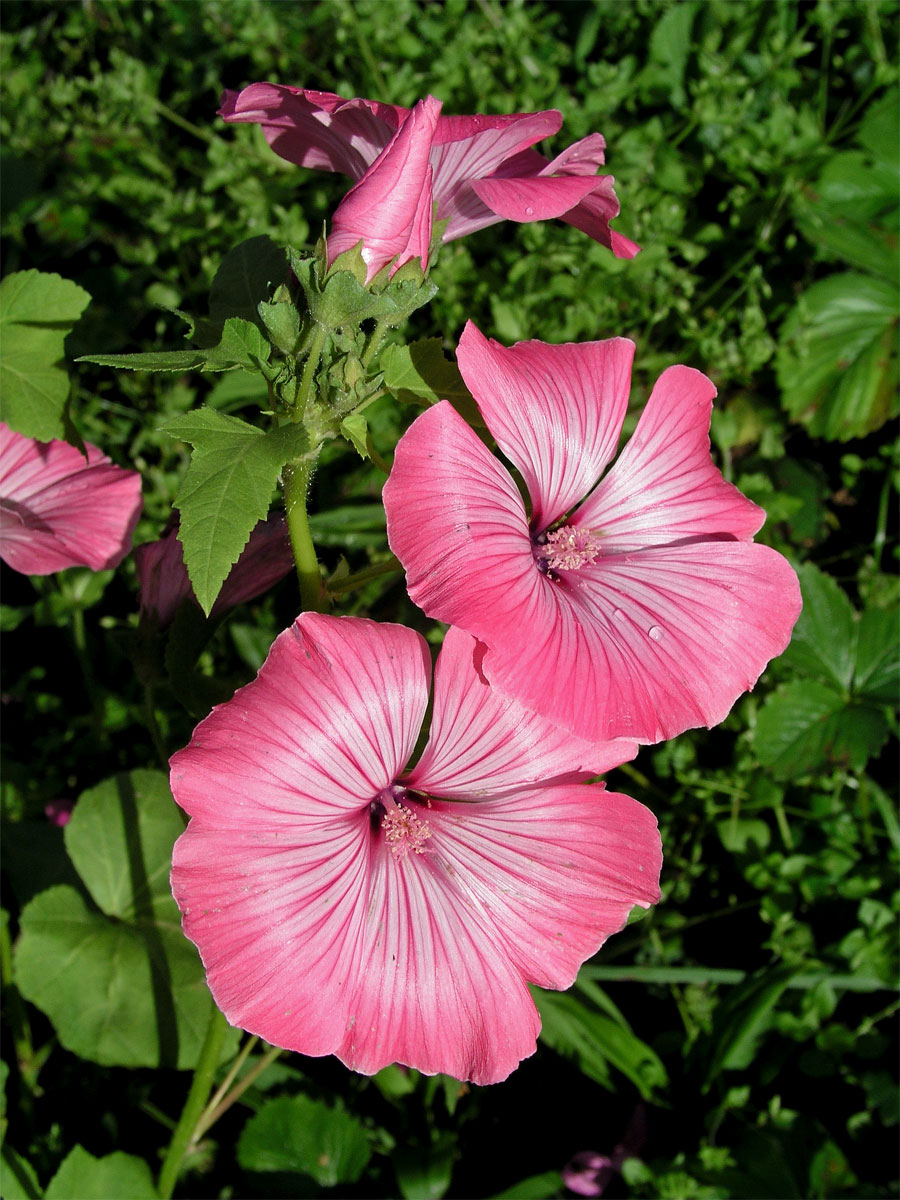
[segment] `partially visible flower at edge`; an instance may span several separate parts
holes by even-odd
[[[10,567],[25,574],[46,575],[75,566],[85,566],[95,571],[114,568],[127,555],[142,506],[140,474],[114,465],[96,446],[85,443],[86,456],[65,441],[40,442],[13,431],[0,421],[0,556]]]
[[[614,1175],[619,1173],[626,1159],[636,1157],[646,1141],[647,1131],[646,1111],[641,1104],[636,1109],[621,1142],[613,1150],[610,1156],[591,1151],[580,1152],[573,1157],[562,1171],[563,1182],[568,1189],[579,1195],[594,1197],[601,1196]]]
[[[427,271],[432,232],[432,169],[429,163],[429,154],[441,103],[429,95],[410,112],[385,148],[359,181],[345,196],[335,212],[327,242],[329,267],[336,257],[362,240],[362,256],[367,266],[367,284],[384,267],[393,262],[391,274],[411,260],[420,258],[423,272]]]
[[[430,657],[425,639],[411,629],[354,618],[304,613],[277,638],[257,678],[198,725],[190,745],[171,758],[172,795],[192,819],[173,850],[172,886],[186,934],[199,948],[214,999],[229,1021],[279,1046],[314,1056],[335,1054],[351,1068],[369,1075],[393,1062],[478,1083],[498,1082],[535,1049],[540,1022],[526,982],[557,989],[570,987],[581,963],[626,922],[629,910],[656,902],[662,850],[653,814],[630,798],[581,781],[634,755],[635,743],[590,744],[572,738],[495,694],[478,671],[482,648],[460,630],[449,630],[436,665],[430,740],[417,764],[406,771],[428,704]]]
[[[430,154],[437,219],[449,221],[442,239],[448,242],[506,219],[524,223],[559,217],[610,249],[619,258],[633,258],[641,247],[609,227],[620,211],[611,176],[595,173],[604,162],[605,141],[599,133],[590,134],[549,161],[531,146],[561,129],[562,115],[555,109],[535,113],[437,117]],[[360,98],[345,99],[332,93],[262,82],[249,85],[240,92],[225,90],[218,114],[228,122],[259,123],[271,147],[281,157],[304,167],[341,172],[360,181],[409,116],[410,109]]]
[[[610,469],[627,409],[634,344],[625,338],[558,346],[530,340],[508,348],[486,338],[469,321],[458,345],[458,367],[499,447],[521,474],[532,504],[528,513],[513,477],[445,400],[419,416],[400,440],[383,494],[389,544],[406,569],[409,595],[430,617],[461,627],[487,645],[483,672],[498,690],[584,738],[627,737],[650,743],[723,720],[740,694],[752,687],[769,660],[784,651],[801,606],[798,580],[788,561],[771,548],[751,541],[766,514],[724,479],[711,459],[708,432],[714,387],[708,378],[690,367],[672,366],[659,377],[633,436]]]
[[[75,803],[74,799],[68,798],[53,799],[46,803],[44,809],[45,816],[50,823],[58,827],[63,827],[69,822]]]
[[[283,514],[275,513],[256,525],[245,547],[226,579],[210,613],[210,620],[222,616],[227,610],[263,594],[292,570],[294,563],[286,523]],[[198,606],[183,558],[183,549],[175,526],[158,540],[135,548],[134,555],[142,614],[153,617],[162,628],[170,625],[182,603],[188,601]]]

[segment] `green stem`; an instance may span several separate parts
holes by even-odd
[[[11,1029],[16,1059],[23,1077],[33,1087],[29,1070],[33,1057],[33,1049],[30,1029],[25,1008],[13,978],[12,953],[8,922],[5,913],[0,920],[0,978],[6,998],[6,1011]]]
[[[202,1135],[205,1129],[209,1127],[206,1123],[210,1114],[214,1112],[225,1096],[244,1064],[248,1056],[259,1042],[259,1037],[251,1036],[247,1040],[219,1087],[208,1102],[197,1124],[192,1140],[196,1142]]]
[[[171,1200],[183,1158],[192,1140],[212,1085],[228,1026],[224,1016],[217,1008],[213,1008],[205,1039],[185,1106],[169,1146],[159,1179],[158,1190],[161,1200]]]
[[[314,462],[305,460],[285,466],[283,473],[283,484],[285,499],[286,517],[300,588],[302,607],[304,611],[319,612],[327,611],[327,602],[307,515],[307,498]]]
[[[91,710],[91,717],[96,743],[103,749],[106,745],[103,708],[94,673],[91,656],[88,652],[84,615],[84,611],[80,606],[76,605],[69,609],[69,624],[74,651],[80,667]]]
[[[272,1063],[281,1055],[282,1051],[279,1047],[272,1047],[236,1085],[232,1090],[212,1111],[205,1115],[198,1124],[193,1141],[195,1144],[220,1117],[224,1114]]]
[[[156,717],[153,688],[145,684],[143,691],[143,709],[146,726],[150,735],[158,758],[163,770],[167,771],[169,767],[169,758]]]
[[[386,319],[377,320],[375,327],[370,335],[365,348],[363,352],[361,360],[364,367],[368,367],[371,363],[380,346],[387,331],[390,326],[390,322]]]
[[[402,566],[393,554],[390,561],[376,564],[347,576],[333,583],[329,582],[326,586],[329,595],[340,595],[352,591],[385,574],[402,570]]]
[[[314,378],[329,331],[325,326],[317,325],[315,329],[301,379],[300,387],[295,405],[295,410],[298,416],[302,416],[312,391]]]

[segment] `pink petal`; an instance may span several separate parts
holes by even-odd
[[[444,400],[418,417],[399,441],[392,470],[383,491],[389,544],[406,569],[409,595],[428,615],[459,626],[490,644],[484,633],[510,627],[525,629],[552,620],[553,608],[545,609],[541,576],[536,568],[523,501],[511,477],[449,403]]]
[[[594,240],[610,249],[617,258],[631,259],[639,253],[641,248],[638,244],[610,227],[610,221],[619,215],[620,205],[613,189],[614,176],[600,177],[602,184],[577,205],[562,216],[562,220],[585,233]]]
[[[553,176],[558,174],[585,175],[596,176],[599,167],[605,164],[606,140],[598,133],[593,133],[568,147],[539,171],[541,175]]]
[[[254,83],[238,93],[226,89],[218,114],[227,122],[259,123],[271,147],[282,158],[306,167],[340,172],[359,180],[393,137],[409,110],[362,99],[345,99],[334,94],[267,83]]]
[[[673,737],[688,728],[721,722],[741,693],[751,688],[769,660],[784,651],[801,607],[797,578],[786,560],[766,546],[740,542],[712,541],[648,548],[635,554],[603,556],[596,564],[574,572],[561,571],[559,580],[548,584],[556,610],[552,623],[495,630],[482,669],[493,686],[584,738],[625,737],[651,742]]]
[[[190,745],[171,759],[173,793],[183,809],[211,824],[238,819],[246,812],[246,778],[253,778],[253,807],[272,826],[289,827],[311,804],[334,813],[357,813],[400,774],[412,752],[427,705],[430,659],[425,641],[412,630],[356,618],[332,618],[306,612],[276,639],[256,680],[238,691],[231,702],[218,708],[196,728]]]
[[[344,198],[335,213],[328,241],[328,261],[330,266],[337,256],[363,241],[362,255],[367,264],[367,283],[385,266],[396,259],[395,269],[414,258],[420,258],[426,270],[431,233],[432,207],[432,174],[428,158],[441,103],[430,96],[416,105],[379,157]]]
[[[487,683],[479,669],[486,647],[458,628],[452,628],[447,632],[435,669],[434,699],[430,738],[422,756],[405,781],[410,788],[450,798],[495,794],[536,782],[584,780],[614,768],[637,754],[637,743],[623,740],[589,744],[554,726],[509,698],[501,697]]]
[[[76,448],[60,440],[42,443],[16,433],[0,422],[0,557],[16,570],[27,574],[44,575],[74,566],[86,566],[94,570],[114,568],[128,552],[141,509],[141,481],[138,473],[117,467],[97,448],[86,443],[87,459]]]
[[[461,336],[457,353],[460,370],[500,448],[522,473],[533,504],[532,529],[538,533],[560,518],[591,489],[616,450],[627,406],[634,346],[628,339],[616,338],[603,341],[552,346],[536,341],[520,343],[508,349],[484,337],[470,320]]]
[[[500,218],[525,223],[564,216],[597,188],[598,182],[596,177],[581,175],[571,175],[552,178],[490,178],[472,180],[472,187],[479,199]]]
[[[635,431],[610,472],[572,518],[572,525],[594,528],[602,532],[604,551],[625,551],[699,535],[728,535],[742,540],[751,538],[765,521],[765,513],[724,479],[711,459],[708,432],[715,387],[705,375],[685,366],[672,366],[660,376]]]

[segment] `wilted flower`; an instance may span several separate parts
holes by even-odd
[[[141,509],[141,480],[138,473],[115,466],[96,446],[85,444],[86,455],[64,441],[39,442],[11,430],[0,422],[0,557],[17,571],[42,576],[74,566],[86,566],[96,571],[115,567],[128,552]]]
[[[294,563],[286,524],[283,514],[272,514],[268,519],[259,522],[252,532],[246,546],[228,575],[210,612],[210,619],[217,618],[230,609],[263,594],[292,570]],[[177,528],[172,528],[157,541],[139,546],[134,551],[135,565],[139,584],[141,612],[154,618],[160,627],[169,626],[184,600],[197,604],[184,561],[182,545],[177,536]]]
[[[785,648],[801,604],[797,577],[781,554],[751,541],[766,515],[725,480],[710,458],[708,431],[714,386],[700,371],[672,366],[659,378],[632,438],[602,480],[601,475],[615,455],[628,401],[634,344],[625,339],[552,346],[534,340],[506,348],[486,339],[470,321],[459,344],[460,370],[501,450],[520,471],[532,503],[529,515],[513,478],[446,401],[419,416],[399,443],[384,496],[390,545],[406,569],[410,596],[430,616],[459,626],[487,644],[483,670],[493,687],[569,730],[591,739],[626,736],[653,743],[694,726],[718,724],[741,693],[752,687],[767,662]]]
[[[310,1055],[335,1054],[353,1069],[369,1074],[394,1062],[483,1084],[500,1080],[534,1050],[540,1022],[526,982],[550,988],[568,988],[582,962],[624,924],[631,907],[657,901],[661,851],[653,814],[630,798],[581,781],[634,755],[635,743],[591,744],[572,738],[495,694],[478,670],[483,648],[459,630],[449,630],[436,666],[430,740],[417,764],[407,770],[428,702],[430,657],[421,635],[403,627],[306,613],[277,638],[257,678],[199,725],[189,746],[172,757],[172,793],[192,819],[175,846],[171,884],[189,936],[199,947],[213,996],[230,1022],[281,1046]]]
[[[541,112],[505,115],[439,116],[434,126],[429,158],[433,171],[433,193],[438,219],[449,221],[442,240],[449,241],[506,219],[524,223],[557,217],[578,228],[622,258],[633,258],[640,247],[609,227],[620,211],[611,176],[595,173],[604,162],[605,141],[600,134],[590,134],[550,161],[530,147],[561,129],[562,115],[554,109]],[[226,121],[259,123],[272,149],[283,158],[306,167],[340,172],[360,181],[404,123],[412,110],[361,98],[345,99],[335,94],[268,83],[254,83],[239,92],[225,91],[219,113]]]

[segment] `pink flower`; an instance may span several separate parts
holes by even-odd
[[[287,528],[282,514],[272,514],[267,520],[259,522],[252,532],[245,548],[230,572],[211,610],[210,619],[218,618],[233,607],[262,595],[292,570],[294,563]],[[157,541],[136,547],[134,555],[140,593],[141,612],[154,617],[161,627],[170,625],[184,600],[197,604],[184,562],[182,546],[177,537],[177,528],[173,528]]]
[[[389,543],[406,569],[410,596],[430,616],[462,627],[487,645],[483,671],[497,690],[589,740],[626,736],[651,743],[723,719],[740,693],[752,687],[767,662],[785,648],[802,603],[796,576],[784,557],[750,540],[766,515],[723,479],[710,459],[708,429],[714,386],[703,374],[684,366],[671,367],[659,378],[629,445],[598,484],[617,447],[628,401],[633,345],[627,338],[551,347],[535,340],[507,348],[487,339],[469,322],[459,344],[460,370],[501,450],[520,472],[531,500],[530,515],[512,477],[446,401],[419,416],[401,440],[384,494]]]
[[[570,986],[581,963],[624,924],[631,907],[657,901],[661,851],[654,816],[636,801],[580,781],[633,755],[635,744],[590,744],[567,736],[493,692],[477,669],[482,649],[462,631],[449,630],[436,667],[431,737],[418,763],[408,770],[428,701],[430,656],[421,635],[399,626],[305,613],[277,638],[257,678],[199,725],[189,746],[172,757],[172,793],[192,819],[174,849],[172,885],[187,936],[199,947],[214,998],[230,1022],[283,1047],[314,1056],[335,1054],[351,1068],[369,1074],[392,1062],[482,1083],[500,1081],[534,1048],[540,1022],[525,981],[556,989]]]
[[[563,1182],[568,1189],[582,1196],[601,1196],[615,1174],[619,1173],[626,1159],[636,1156],[646,1141],[646,1115],[642,1106],[637,1106],[621,1143],[614,1148],[612,1155],[608,1156],[591,1151],[577,1153],[562,1171]]]
[[[429,96],[408,113],[397,131],[357,184],[344,197],[334,215],[328,242],[328,261],[329,267],[338,255],[363,241],[362,256],[367,265],[367,283],[388,263],[394,263],[391,274],[411,259],[421,258],[423,272],[427,270],[432,231],[432,169],[428,162],[431,145],[441,103]]]
[[[58,827],[64,827],[70,820],[75,801],[70,798],[53,799],[45,804],[44,811],[47,820],[52,824]]]
[[[86,443],[86,456],[64,441],[39,442],[13,431],[0,422],[0,556],[11,568],[26,574],[45,575],[74,566],[86,566],[96,571],[115,567],[128,552],[141,509],[141,481],[138,473],[115,466],[98,448]]]
[[[610,249],[618,258],[633,258],[640,247],[609,227],[620,211],[611,176],[597,176],[596,169],[604,163],[605,140],[598,133],[587,136],[550,161],[530,147],[561,129],[562,117],[556,109],[537,113],[439,117],[434,125],[430,154],[438,219],[450,221],[442,238],[447,242],[503,220],[528,222],[560,217]],[[336,94],[258,82],[239,92],[225,91],[219,113],[226,121],[259,123],[272,149],[283,158],[306,167],[340,172],[360,181],[406,120],[410,109],[358,98],[346,100]]]

